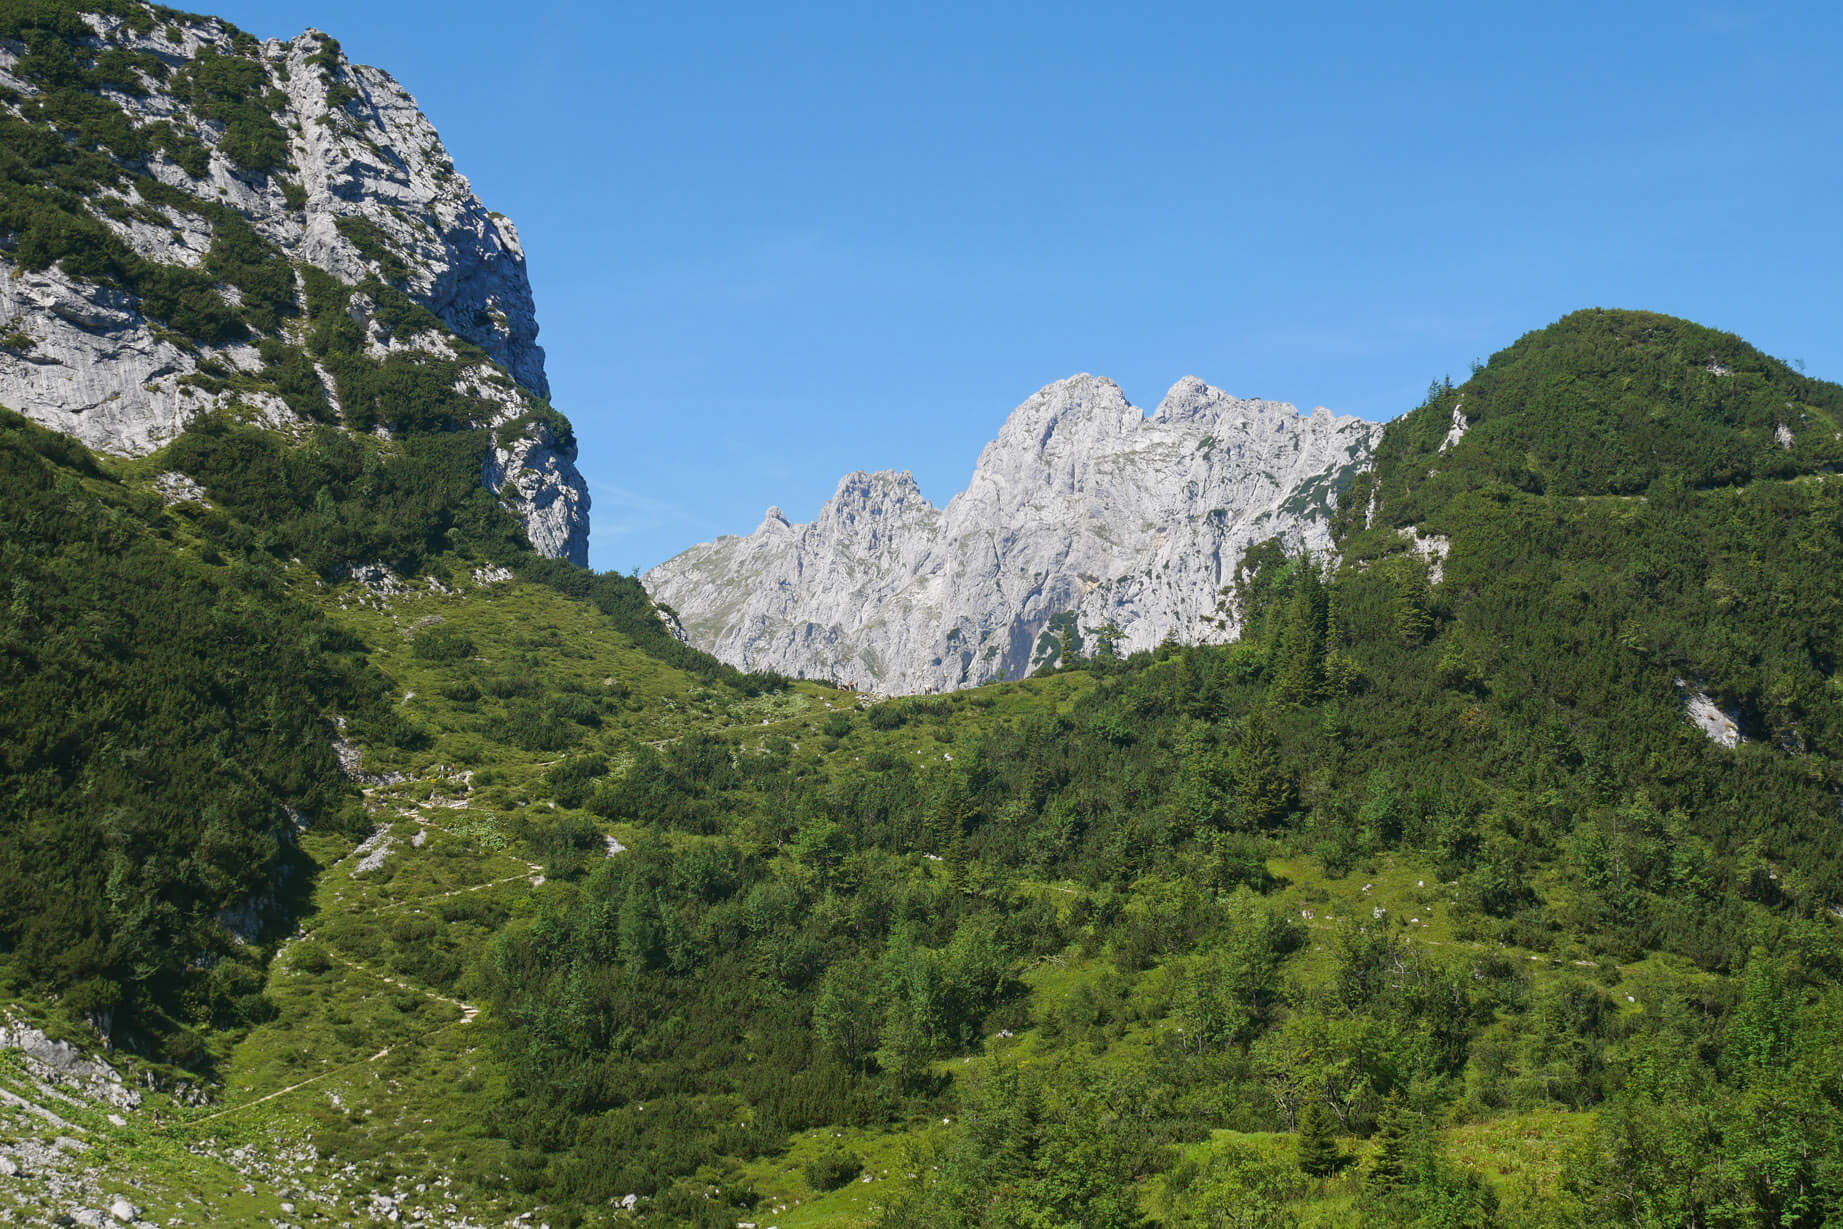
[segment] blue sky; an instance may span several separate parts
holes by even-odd
[[[1429,382],[1580,306],[1662,310],[1733,331],[1822,377],[1843,377],[1843,4],[1195,4],[663,5],[307,0],[220,0],[214,10],[263,37],[320,27],[414,92],[482,199],[517,222],[527,248],[556,404],[576,422],[593,497],[593,566],[642,569],[717,533],[750,531],[770,503],[808,519],[849,469],[909,468],[937,503],[959,490],[1008,411],[1044,383],[1082,370],[1110,376],[1148,410],[1182,374],[1232,391],[1386,419],[1413,405]]]

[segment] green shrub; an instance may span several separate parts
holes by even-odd
[[[863,1161],[859,1155],[843,1147],[831,1146],[809,1159],[803,1167],[804,1176],[814,1191],[823,1193],[838,1189],[855,1180],[863,1170]]]
[[[908,712],[903,706],[887,702],[872,706],[866,713],[866,720],[872,729],[887,732],[901,727],[908,720]]]
[[[609,772],[609,761],[600,754],[567,758],[550,770],[546,777],[555,801],[566,807],[579,808],[587,805],[594,783]]]
[[[432,627],[417,632],[411,639],[411,655],[417,660],[440,663],[449,663],[464,660],[473,656],[477,650],[474,642],[464,634],[441,627]]]
[[[206,46],[190,64],[173,76],[171,87],[176,97],[192,106],[199,114],[226,127],[218,147],[239,169],[261,177],[285,168],[290,162],[290,144],[286,133],[272,115],[277,106],[275,96],[266,92],[266,73],[261,61],[236,54],[224,55]]]
[[[337,231],[356,247],[362,256],[379,267],[380,274],[387,283],[400,282],[407,279],[409,270],[392,246],[387,234],[371,219],[358,216],[341,216],[334,221]]]

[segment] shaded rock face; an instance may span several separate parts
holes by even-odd
[[[464,390],[491,402],[494,426],[520,417],[549,390],[523,250],[512,222],[488,210],[453,166],[436,131],[408,93],[381,69],[351,64],[328,37],[312,29],[291,40],[256,43],[217,19],[164,17],[142,32],[115,16],[89,15],[94,53],[105,49],[150,54],[171,70],[163,80],[137,69],[143,92],[101,91],[139,131],[156,132],[164,123],[207,149],[209,162],[186,169],[159,147],[144,160],[148,176],[198,202],[235,209],[295,269],[297,296],[304,293],[300,270],[317,268],[347,285],[381,277],[435,316],[443,330],[384,338],[366,321],[372,358],[409,348],[455,358],[457,338],[479,362]],[[134,297],[118,285],[70,276],[60,265],[29,269],[0,240],[0,378],[0,403],[103,452],[141,456],[166,444],[205,410],[233,404],[248,418],[285,430],[298,421],[281,397],[256,386],[265,365],[253,338],[225,345],[176,335],[143,316]],[[486,466],[488,483],[524,520],[536,549],[586,563],[588,497],[571,444],[534,430],[532,441],[499,450]],[[288,165],[267,174],[251,174],[223,151],[224,126],[199,112],[172,83],[200,55],[238,56],[259,66],[263,93],[288,141]],[[214,227],[206,213],[142,199],[138,189],[109,187],[90,202],[99,220],[148,262],[199,268],[212,247]],[[0,106],[22,116],[40,91],[21,67],[23,47],[0,40],[0,84],[18,97]],[[229,392],[198,376],[202,371],[246,385]],[[300,322],[291,321],[275,339],[297,343]],[[527,471],[523,462],[541,445],[543,463]],[[237,302],[235,288],[220,287],[228,302]]]
[[[1122,655],[1172,638],[1188,642],[1227,640],[1237,631],[1218,598],[1248,544],[1278,536],[1291,549],[1324,549],[1338,490],[1368,461],[1381,427],[1322,409],[1301,416],[1290,404],[1234,398],[1190,376],[1175,385],[1151,417],[1132,405],[1112,381],[1083,374],[1049,385],[1016,409],[981,455],[970,484],[943,509],[929,503],[906,471],[847,475],[813,522],[795,525],[773,508],[754,532],[693,547],[642,578],[655,599],[672,609],[692,643],[737,666],[836,679],[891,693],[956,688],[1023,675],[1072,648],[1072,630],[1090,653],[1107,638]]]

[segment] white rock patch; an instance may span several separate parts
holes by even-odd
[[[1705,692],[1688,690],[1688,684],[1679,678],[1675,684],[1685,692],[1685,712],[1688,719],[1712,741],[1725,748],[1733,748],[1746,741],[1740,732],[1737,712],[1724,710]]]
[[[206,498],[203,486],[189,476],[177,471],[165,471],[155,477],[154,484],[164,503],[168,505],[184,502],[197,502],[207,507],[211,506]]]
[[[1408,526],[1400,531],[1408,541],[1411,551],[1427,562],[1429,582],[1433,584],[1439,584],[1443,577],[1443,564],[1450,550],[1450,541],[1445,535],[1431,534],[1422,536],[1416,526]]]
[[[1470,425],[1468,418],[1463,414],[1462,403],[1454,408],[1450,429],[1439,448],[1439,452],[1445,452],[1460,442]]]
[[[381,869],[394,847],[391,837],[392,826],[386,823],[356,848],[352,854],[360,860],[352,871],[352,875],[360,875]]]

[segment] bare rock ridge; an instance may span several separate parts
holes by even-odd
[[[1026,674],[1083,641],[1087,652],[1109,638],[1123,655],[1173,638],[1188,642],[1226,640],[1237,630],[1219,609],[1218,596],[1248,544],[1277,536],[1293,548],[1325,548],[1337,493],[1369,460],[1381,426],[1320,408],[1305,416],[1286,403],[1237,399],[1190,376],[1178,382],[1149,418],[1110,380],[1083,374],[1048,385],[1016,409],[981,454],[969,486],[942,509],[929,504],[908,472],[849,473],[812,523],[794,524],[773,507],[753,532],[696,546],[644,574],[650,594],[674,613],[691,643],[738,667],[831,678],[890,693],[953,689]]]
[[[483,468],[483,480],[522,518],[537,550],[586,564],[589,501],[570,438],[560,438],[552,415],[530,412],[549,392],[525,259],[515,227],[480,202],[411,96],[383,70],[348,62],[334,41],[312,29],[288,41],[258,42],[220,20],[169,15],[150,22],[90,13],[93,52],[136,57],[135,82],[98,91],[152,147],[140,163],[160,199],[148,200],[132,179],[102,186],[87,202],[97,218],[141,259],[162,266],[207,267],[221,206],[236,211],[294,270],[297,303],[305,300],[304,270],[319,270],[347,287],[378,278],[433,315],[440,327],[390,332],[355,298],[353,311],[374,360],[409,349],[464,363],[457,390],[488,401],[498,446]],[[266,362],[256,343],[297,345],[305,325],[293,318],[270,336],[216,340],[180,334],[143,314],[142,303],[119,283],[68,273],[69,261],[40,266],[22,256],[16,236],[0,237],[0,403],[102,451],[139,456],[165,445],[203,411],[233,404],[257,420],[287,431],[302,421],[281,395],[262,386]],[[253,172],[187,72],[235,58],[287,143],[284,164]],[[34,123],[39,95],[23,45],[0,39],[0,109]],[[233,309],[241,302],[235,286],[218,288]],[[315,363],[336,412],[334,381]]]

